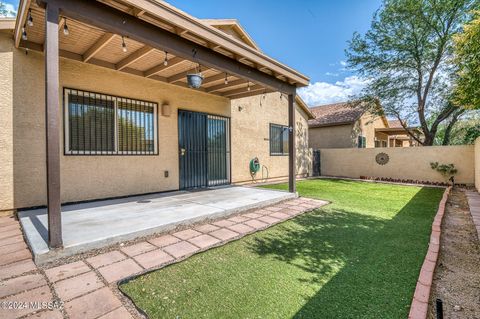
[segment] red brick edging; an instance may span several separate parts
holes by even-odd
[[[446,203],[451,189],[449,186],[445,191],[439,205],[438,210],[433,222],[429,245],[425,259],[421,269],[411,305],[408,319],[427,319],[428,305],[433,278],[434,271],[437,263],[440,247],[440,243],[441,225],[445,210]]]

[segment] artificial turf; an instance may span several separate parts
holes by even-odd
[[[297,182],[299,195],[331,201],[329,205],[226,245],[191,257],[184,261],[134,279],[120,287],[150,318],[406,318],[420,269],[427,249],[432,221],[442,195],[443,189],[381,184],[351,181],[322,179]],[[287,185],[275,185],[268,188],[285,189]]]

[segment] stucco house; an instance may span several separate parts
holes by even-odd
[[[349,102],[338,103],[318,106],[310,109],[316,118],[308,121],[309,131],[309,144],[312,149],[333,148],[364,148],[387,147],[404,147],[417,146],[417,144],[408,134],[399,121],[389,120],[384,116],[375,115],[367,111],[359,104],[353,104]]]
[[[295,193],[295,176],[307,176],[310,168],[308,144],[308,120],[314,116],[296,93],[296,88],[308,85],[309,78],[264,54],[236,20],[200,20],[164,2],[158,1],[144,1],[20,0],[17,18],[0,20],[0,163],[0,211],[36,206],[48,206],[50,248],[61,246],[60,210],[63,203],[76,202],[141,194],[252,182],[249,162],[256,157],[268,172],[268,178],[288,178],[290,191]],[[187,79],[192,73],[197,81],[199,72],[203,78],[200,87],[196,88]]]

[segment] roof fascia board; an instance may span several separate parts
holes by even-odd
[[[297,71],[267,56],[244,43],[230,37],[220,30],[208,25],[180,10],[164,2],[156,2],[145,0],[124,0],[124,2],[144,10],[181,28],[202,37],[206,37],[210,41],[227,49],[238,55],[243,56],[253,62],[260,64],[273,70],[293,80],[302,86],[306,86],[309,82],[309,78],[303,75]]]

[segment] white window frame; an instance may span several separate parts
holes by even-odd
[[[64,88],[64,155],[71,155],[130,155],[147,156],[158,155],[158,104],[154,102],[142,101],[142,100],[127,98],[106,94],[87,91],[79,89]],[[108,100],[109,97],[114,103],[114,150],[110,151],[106,151],[70,150],[70,143],[69,110],[69,94],[74,94],[80,92],[86,96],[95,98],[100,96],[100,99]],[[122,99],[126,101],[133,101],[144,102],[152,104],[154,109],[153,116],[154,128],[153,132],[154,144],[154,148],[153,152],[149,151],[118,151],[118,116],[117,99]]]

